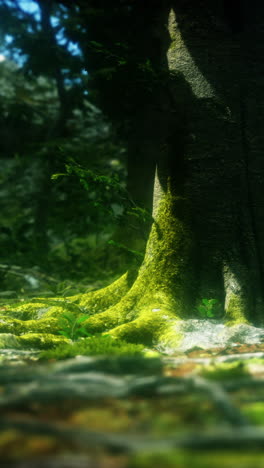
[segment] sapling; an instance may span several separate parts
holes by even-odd
[[[89,337],[93,336],[93,335],[87,332],[87,331],[82,325],[83,322],[90,318],[90,315],[84,314],[77,316],[77,317],[73,314],[69,312],[62,314],[62,319],[61,323],[62,329],[58,333],[73,341],[75,341],[79,338],[84,337]]]
[[[203,318],[212,318],[216,317],[217,313],[217,310],[219,305],[219,301],[216,299],[209,299],[203,298],[201,302],[202,302],[197,308],[198,311],[200,316]]]

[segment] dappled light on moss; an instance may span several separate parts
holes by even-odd
[[[229,295],[228,306],[227,304],[225,318],[226,323],[230,325],[234,325],[240,323],[248,323],[246,306],[245,302],[243,298],[233,293]]]
[[[65,343],[69,342],[68,341],[67,339],[61,336],[57,336],[53,334],[43,333],[29,333],[22,335],[17,338],[20,345],[26,349],[34,348],[41,349],[50,349],[54,348],[59,345]]]

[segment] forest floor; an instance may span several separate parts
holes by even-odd
[[[38,351],[0,350],[0,404],[1,408],[0,425],[0,466],[15,468],[167,468],[221,468],[260,468],[264,466],[264,344],[241,345],[237,343],[232,346],[205,350],[197,347],[187,352],[177,352],[169,356],[162,355],[155,357],[96,357],[82,356],[58,361],[52,360],[45,362],[38,360]]]

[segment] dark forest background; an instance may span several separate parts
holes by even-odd
[[[1,60],[0,65],[0,237],[1,262],[0,267],[0,295],[9,298],[31,294],[60,293],[86,289],[89,284],[101,286],[110,278],[117,276],[130,264],[141,260],[144,250],[144,240],[147,236],[150,217],[150,206],[137,198],[128,185],[125,127],[129,124],[118,116],[110,123],[100,101],[104,93],[108,98],[107,104],[114,112],[118,107],[113,99],[109,99],[109,82],[115,73],[126,66],[127,45],[116,40],[115,53],[106,49],[104,44],[94,41],[87,42],[87,25],[80,22],[78,6],[48,1],[10,1],[0,0],[0,29]],[[94,61],[101,61],[97,75],[101,75],[106,92],[100,94],[94,86],[83,57],[83,49],[90,47],[91,69]],[[102,21],[102,10],[90,9],[90,16],[97,25]],[[143,73],[150,73],[147,61]]]

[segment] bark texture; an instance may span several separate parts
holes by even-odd
[[[242,3],[247,12],[240,11],[238,24],[224,1],[212,3],[208,1],[189,2],[180,0],[167,5],[158,13],[161,20],[167,15],[167,28],[159,27],[162,49],[168,56],[160,61],[160,85],[148,110],[152,125],[145,125],[134,136],[141,135],[142,151],[150,149],[157,168],[154,191],[153,216],[154,220],[146,250],[145,258],[133,285],[119,302],[88,320],[86,325],[95,331],[110,329],[113,335],[133,341],[149,343],[154,341],[176,343],[178,339],[173,328],[176,319],[195,316],[195,307],[202,298],[217,298],[221,303],[225,321],[232,323],[256,320],[262,314],[262,237],[263,221],[260,213],[264,198],[261,188],[263,181],[263,163],[260,157],[262,139],[258,123],[258,114],[249,97],[259,79],[261,48],[256,47],[251,35],[254,30],[260,39],[262,30],[263,7],[259,6],[258,19],[252,17],[249,2]],[[261,87],[259,82],[259,98],[261,98]]]
[[[189,139],[185,154],[188,173],[186,188],[191,204],[192,223],[195,236],[197,273],[200,297],[215,297],[224,302],[226,315],[230,321],[245,318],[257,319],[262,314],[263,292],[263,196],[264,170],[262,129],[263,115],[263,60],[263,28],[264,8],[260,2],[214,2],[204,1],[190,2],[179,0],[174,5],[170,13],[169,26],[172,42],[168,52],[168,61],[171,72],[184,78],[190,89]],[[176,81],[172,91],[176,98],[180,90]]]

